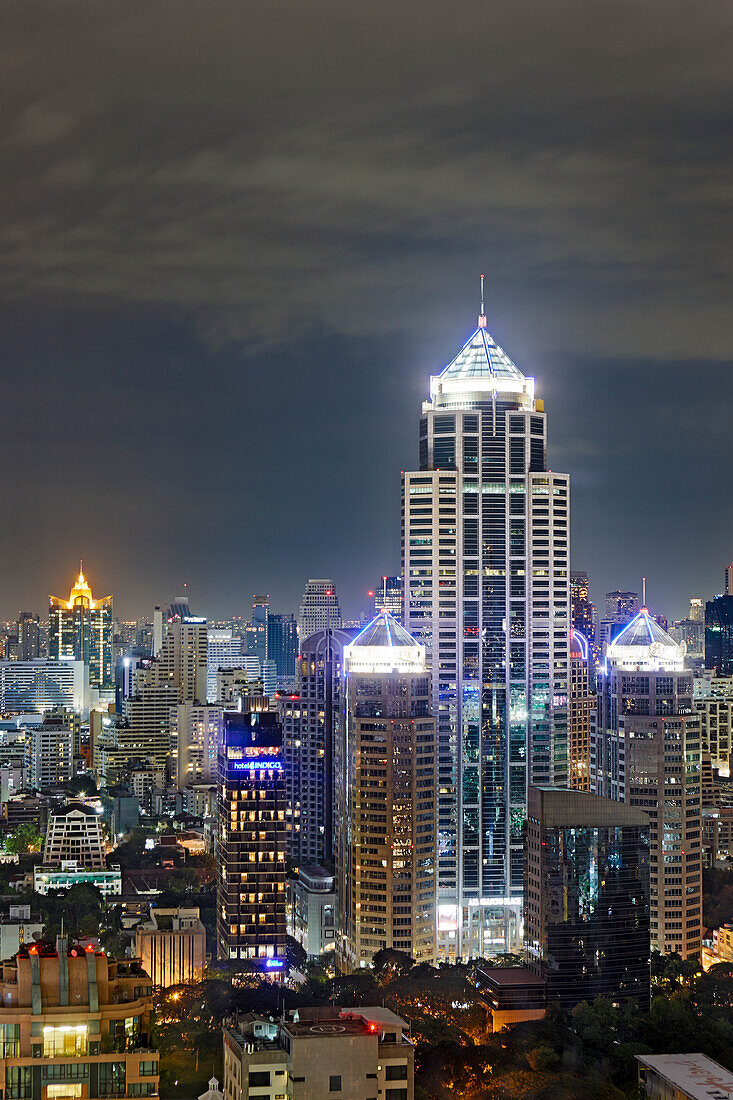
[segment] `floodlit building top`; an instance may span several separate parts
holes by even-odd
[[[387,612],[382,612],[357,635],[353,642],[344,647],[344,668],[347,673],[421,672],[425,670],[425,650],[394,617]]]
[[[456,356],[439,375],[430,377],[430,396],[432,401],[438,394],[465,393],[486,391],[490,393],[525,393],[531,401],[534,396],[534,379],[525,377],[519,370],[500,345],[495,341],[486,328],[486,317],[481,314],[478,327]]]
[[[623,668],[668,671],[679,671],[683,669],[686,646],[684,642],[679,644],[650,616],[647,608],[642,608],[635,618],[623,628],[607,647],[606,658],[617,666]]]

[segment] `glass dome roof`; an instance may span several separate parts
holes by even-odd
[[[475,379],[491,379],[524,382],[524,377],[509,357],[488,332],[484,325],[480,324],[474,333],[449,365],[438,376],[441,381],[453,381]]]

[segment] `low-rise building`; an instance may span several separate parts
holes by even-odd
[[[297,1010],[278,1023],[251,1017],[240,1020],[237,1026],[224,1028],[224,1095],[227,1100],[276,1100],[279,1096],[291,1100],[324,1100],[330,1096],[361,1100],[414,1100],[414,1050],[407,1023],[387,1009],[366,1007],[348,1009],[329,1007]]]
[[[701,955],[702,966],[706,970],[712,966],[720,963],[733,964],[733,925],[727,924],[713,930],[711,939],[704,940]]]
[[[31,943],[42,936],[44,926],[39,914],[31,912],[31,905],[11,905],[8,912],[0,915],[0,960],[10,959],[16,954],[22,945]]]
[[[122,877],[120,867],[100,870],[88,870],[81,867],[74,861],[68,861],[57,866],[44,864],[36,868],[33,873],[33,888],[36,893],[46,895],[52,891],[69,889],[75,885],[86,884],[96,886],[105,898],[122,894]]]
[[[635,1056],[638,1063],[639,1096],[661,1100],[708,1100],[733,1096],[733,1073],[702,1053],[652,1055],[644,1054]]]
[[[79,866],[92,870],[102,870],[106,867],[105,859],[106,843],[102,832],[101,805],[97,807],[85,805],[80,802],[72,802],[50,814],[44,847],[43,858],[44,865],[61,864],[74,860]]]
[[[320,866],[300,866],[298,877],[288,880],[288,914],[289,934],[300,943],[310,960],[316,960],[335,951],[336,917],[336,895],[333,875]]]
[[[153,1097],[158,1095],[159,1061],[151,1039],[152,998],[150,981],[137,960],[118,962],[93,948],[58,937],[55,947],[44,943],[22,947],[14,957],[2,964],[0,1026],[4,1039],[0,1069],[6,1097],[15,1100],[127,1097]]]
[[[135,931],[135,952],[150,975],[154,986],[162,988],[199,981],[203,977],[206,961],[206,933],[198,908],[163,908],[151,907],[148,921],[138,925]]]

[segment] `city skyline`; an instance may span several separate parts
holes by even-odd
[[[675,7],[653,0],[629,9],[564,0],[557,6],[464,4],[460,15],[428,0],[417,20],[409,4],[375,13],[347,3],[337,23],[318,2],[292,17],[298,34],[282,36],[279,6],[248,12],[226,0],[203,28],[194,4],[162,2],[132,13],[113,0],[100,7],[46,5],[41,33],[27,4],[8,5],[3,46],[8,104],[0,276],[5,400],[7,475],[0,498],[4,519],[24,552],[8,556],[0,583],[0,609],[8,617],[66,586],[67,563],[85,557],[94,587],[115,592],[119,614],[132,618],[188,581],[194,604],[212,617],[246,608],[252,591],[269,590],[274,607],[294,610],[307,577],[333,576],[351,614],[376,575],[396,573],[399,560],[399,471],[415,467],[414,430],[425,377],[443,367],[470,330],[478,305],[478,274],[485,272],[488,329],[536,382],[550,410],[550,466],[570,472],[574,488],[573,567],[588,571],[596,600],[607,588],[635,588],[648,576],[650,602],[675,617],[690,595],[710,596],[719,589],[720,561],[730,560],[733,503],[715,484],[733,456],[724,396],[730,389],[730,312],[728,307],[727,118],[719,109],[732,82],[726,40],[733,16],[728,5]],[[687,530],[705,529],[692,554],[679,530],[681,501]],[[39,532],[54,530],[53,563]],[[486,65],[484,29],[488,24],[493,61]]]

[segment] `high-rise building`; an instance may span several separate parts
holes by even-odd
[[[319,631],[341,628],[342,623],[341,612],[333,581],[329,579],[310,579],[306,585],[298,614],[298,637],[302,641]]]
[[[177,705],[172,722],[172,733],[176,784],[179,790],[200,783],[216,782],[218,775],[218,755],[222,740],[223,712],[220,706],[185,702]]]
[[[589,599],[589,582],[587,573],[576,571],[571,572],[570,588],[571,620],[572,628],[580,632],[587,641],[592,644],[595,639],[595,606]]]
[[[692,673],[684,668],[684,651],[643,608],[607,648],[606,659],[597,679],[597,709],[591,747],[591,785],[594,792],[638,806],[650,819],[651,945],[664,953],[675,951],[685,957],[700,951],[702,926],[702,847],[700,715],[693,710]]]
[[[209,704],[219,702],[217,695],[217,672],[221,669],[242,668],[242,638],[234,633],[231,628],[225,629],[207,629],[207,679],[206,700]]]
[[[162,683],[166,679],[178,688],[181,702],[192,702],[205,703],[207,697],[208,647],[208,633],[206,619],[173,617],[167,622],[157,667],[158,680]]]
[[[571,633],[569,653],[569,785],[571,789],[590,792],[590,734],[591,714],[595,701],[595,695],[592,689],[590,676],[591,656],[589,642],[580,631],[573,629]]]
[[[98,814],[95,807],[77,802],[71,802],[64,807],[50,814],[43,851],[43,865],[61,864],[68,861],[75,861],[79,867],[97,870],[106,868],[105,856],[106,850],[102,829],[101,806]]]
[[[356,630],[334,629],[318,632],[301,641],[295,690],[281,694],[277,701],[283,727],[285,772],[287,787],[287,841],[289,858],[295,866],[332,861],[333,856],[334,748],[339,728],[342,659],[344,646],[354,640]]]
[[[702,598],[694,597],[689,600],[689,619],[695,622],[704,623],[704,604]]]
[[[336,950],[337,966],[346,972],[368,966],[379,949],[390,948],[407,953],[417,962],[435,963],[435,722],[431,713],[430,682],[425,663],[425,651],[393,617],[383,612],[344,648],[342,722],[335,764],[336,790],[335,839],[339,930]]]
[[[54,718],[47,718],[40,724],[29,727],[26,732],[26,764],[29,787],[39,790],[62,785],[69,782],[73,774],[73,731],[65,722]]]
[[[731,774],[733,747],[733,677],[717,677],[707,674],[693,679],[693,705],[701,719],[701,740],[703,752],[709,755],[711,768],[715,770],[720,777],[729,778]]]
[[[267,659],[273,661],[275,665],[278,682],[292,680],[295,675],[295,666],[298,653],[298,637],[296,621],[293,615],[269,613],[267,621]]]
[[[89,667],[81,660],[50,660],[42,658],[30,661],[0,661],[0,712],[6,715],[37,712],[42,713],[63,709],[85,714],[89,709]]]
[[[568,1012],[583,1000],[590,1002],[602,995],[616,1004],[635,1003],[642,1012],[650,1008],[650,917],[649,818],[638,808],[579,791],[529,787],[526,840],[526,878],[525,933],[529,968],[546,980],[548,1004],[557,1001]]]
[[[267,621],[269,613],[269,596],[261,596],[253,595],[252,620],[244,626],[244,648],[246,653],[259,658],[260,662],[265,661],[267,654]]]
[[[394,617],[398,622],[402,621],[403,600],[402,589],[402,576],[393,577],[383,576],[374,589],[374,613],[385,611]]]
[[[286,941],[285,784],[282,754],[282,728],[274,712],[225,712],[222,744],[219,756],[219,782],[217,876],[218,898],[217,947],[219,959],[239,960],[245,967],[266,972],[277,972],[284,967]]]
[[[724,677],[733,675],[733,594],[727,592],[705,603],[705,668],[714,671],[717,676]],[[726,585],[728,582],[729,568],[726,572]]]
[[[90,688],[107,691],[114,690],[113,659],[113,601],[111,596],[95,600],[80,567],[80,572],[67,600],[53,596],[49,596],[49,626],[48,655],[53,660],[71,659],[83,661],[89,668]]]
[[[29,611],[22,611],[19,616],[18,625],[19,659],[23,661],[34,660],[40,658],[40,629],[39,616]]]
[[[606,618],[627,623],[639,613],[639,596],[637,592],[615,590],[605,594],[605,608]]]
[[[153,1001],[149,976],[141,969],[139,959],[118,960],[63,936],[57,939],[55,949],[47,944],[23,945],[13,959],[5,962],[1,986],[0,1027],[4,1036],[3,1053],[6,1097],[79,1097],[98,1098],[131,1096],[148,1097],[158,1096],[159,1060],[154,1044],[152,1023]]]
[[[423,404],[419,438],[420,470],[403,476],[403,560],[405,627],[427,649],[438,728],[438,952],[445,959],[483,956],[512,949],[521,942],[523,857],[522,842],[527,782],[568,785],[569,477],[547,469],[544,402],[535,398],[533,378],[525,377],[489,334],[482,312],[479,326],[452,362],[430,381],[430,399]]]

